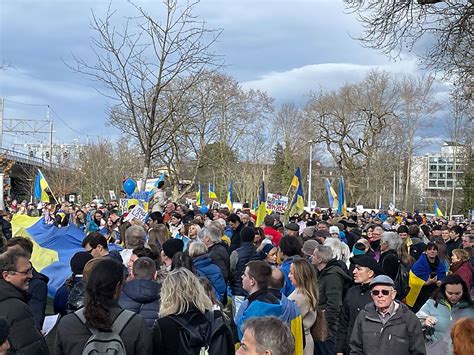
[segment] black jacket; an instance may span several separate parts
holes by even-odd
[[[48,296],[48,286],[49,278],[45,275],[38,272],[33,268],[33,278],[30,280],[29,285],[28,292],[31,296],[28,303],[33,313],[34,318],[37,328],[41,330],[42,329],[45,316],[45,312]]]
[[[256,254],[256,249],[253,244],[248,242],[244,242],[241,247],[235,250],[231,255],[231,268],[230,287],[232,291],[232,295],[237,296],[245,296],[248,294],[243,290],[242,283],[242,274],[244,273],[246,265],[252,258]]]
[[[380,319],[373,303],[371,302],[360,313],[356,319],[350,340],[350,354],[353,355],[399,355],[403,354],[422,355],[426,353],[424,338],[420,321],[404,304],[400,303],[398,308],[394,315],[383,325]]]
[[[329,261],[325,268],[319,272],[318,277],[319,285],[319,307],[324,310],[331,334],[335,335],[336,333],[339,320],[339,316],[342,304],[344,291],[352,283],[352,279],[343,270],[338,264],[337,260],[334,259]]]
[[[120,306],[125,309],[130,310],[142,316],[150,328],[152,328],[155,321],[158,317],[158,314],[160,302],[159,298],[161,289],[161,285],[152,280],[130,280],[124,286],[119,301]]]
[[[412,237],[411,239],[413,244],[410,247],[410,257],[411,255],[414,259],[416,261],[425,250],[426,249],[426,245],[421,238],[416,237]]]
[[[345,354],[349,354],[349,342],[353,327],[356,319],[361,310],[363,310],[368,303],[373,302],[370,293],[369,284],[363,284],[361,285],[357,285],[349,289],[346,295],[339,319],[339,324],[337,334],[336,352],[341,352]]]
[[[12,237],[12,227],[11,223],[3,218],[3,216],[0,216],[0,226],[3,234],[7,241],[11,239]]]
[[[87,341],[91,335],[90,331],[74,313],[70,313],[60,319],[57,328],[57,332],[55,342],[55,355],[81,355],[84,347]],[[124,343],[128,355],[148,355],[152,353],[152,345],[151,332],[144,319],[139,315],[135,315],[128,323],[120,335]],[[122,310],[116,301],[111,300],[107,306],[110,312],[111,319],[115,319],[119,315]]]
[[[462,248],[462,239],[460,236],[457,240],[453,240],[451,239],[446,242],[446,247],[448,256],[451,258],[452,254],[452,252],[454,249],[458,249]]]
[[[395,280],[396,277],[398,272],[399,264],[399,260],[397,252],[391,249],[381,254],[379,261],[379,264],[382,269],[383,272],[393,280]]]
[[[231,243],[230,248],[230,253],[240,247],[242,243],[240,232],[244,227],[243,223],[240,222],[238,226],[235,230],[232,231]]]
[[[225,282],[227,283],[229,276],[230,267],[229,254],[227,248],[221,243],[217,243],[209,247],[208,251],[210,257],[215,264],[221,269]]]
[[[28,294],[24,291],[17,288],[1,278],[0,283],[0,316],[6,319],[10,327],[10,331],[8,339],[10,343],[11,347],[8,353],[11,354],[37,355],[47,355],[49,352],[47,345],[42,335],[36,326],[32,311],[28,305]]]

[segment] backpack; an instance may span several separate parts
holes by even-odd
[[[192,324],[192,318],[188,320],[181,316],[172,315],[170,318],[179,324],[179,348],[178,355],[219,355],[232,353],[234,349],[231,332],[226,323],[222,314],[216,318],[213,311],[209,311],[205,314],[207,322],[198,324]]]
[[[82,355],[126,355],[126,349],[120,334],[129,322],[135,315],[135,313],[124,309],[116,318],[113,322],[111,328],[112,331],[106,332],[87,327],[92,334],[87,341],[82,352]],[[74,312],[74,313],[85,326],[86,324],[86,320],[84,314],[84,307]]]
[[[409,281],[409,277],[410,267],[407,266],[399,260],[399,265],[396,277],[394,281],[397,294],[396,299],[401,301],[402,300],[407,296],[410,290]]]

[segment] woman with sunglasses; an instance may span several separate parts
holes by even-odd
[[[452,325],[456,320],[465,317],[474,318],[474,305],[472,301],[467,287],[463,279],[457,274],[447,275],[440,287],[428,301],[423,306],[415,315],[421,320],[429,341],[434,342],[443,341],[450,342],[449,336],[449,332]],[[447,349],[451,349],[450,344]]]

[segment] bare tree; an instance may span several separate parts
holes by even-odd
[[[91,26],[95,33],[92,46],[95,56],[95,63],[91,64],[82,59],[75,58],[76,64],[73,69],[98,81],[107,89],[101,93],[119,103],[111,109],[109,122],[137,141],[143,155],[143,179],[147,178],[152,159],[163,153],[163,149],[167,148],[167,141],[173,135],[180,125],[176,111],[188,90],[200,80],[207,69],[219,66],[219,58],[210,49],[222,31],[210,30],[193,14],[198,1],[190,1],[181,7],[176,0],[163,0],[164,15],[162,20],[155,18],[147,10],[129,1],[131,8],[137,14],[133,17],[127,17],[122,29],[118,29],[114,24],[116,11],[109,8],[103,19],[92,12]]]
[[[396,56],[405,48],[412,51],[417,43],[428,44],[428,49],[421,56],[426,67],[445,73],[446,77],[458,76],[461,81],[468,83],[472,90],[472,79],[474,63],[474,33],[473,29],[474,1],[470,0],[366,0],[345,0],[348,9],[356,13],[365,30],[363,35],[359,38],[365,46],[381,50],[385,53]]]

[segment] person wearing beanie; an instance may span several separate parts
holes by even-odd
[[[302,251],[305,257],[310,261],[311,258],[314,252],[314,251],[319,244],[316,240],[308,240],[304,242],[303,246]]]
[[[0,318],[0,355],[5,355],[10,346],[8,339],[10,328],[5,318]]]
[[[347,291],[343,304],[341,312],[339,324],[337,332],[336,354],[349,354],[349,340],[353,329],[354,323],[361,309],[364,309],[365,306],[372,301],[370,294],[370,289],[369,284],[375,277],[383,273],[380,267],[375,259],[369,256],[361,255],[352,257],[350,261],[354,266],[352,274],[356,285],[352,287]]]
[[[171,266],[172,260],[174,255],[179,252],[183,252],[184,248],[184,243],[181,239],[177,239],[173,238],[175,239],[169,239],[164,242],[162,246],[161,256],[161,260],[163,265],[163,267],[166,271],[170,271],[171,270]]]
[[[276,266],[277,264],[277,254],[278,250],[276,246],[271,243],[266,243],[260,251],[255,255],[254,260],[262,260],[267,262],[272,266]]]
[[[55,295],[53,304],[54,308],[54,313],[57,314],[58,313],[63,316],[63,315],[67,314],[67,304],[69,295],[71,290],[74,286],[82,281],[83,271],[84,267],[89,260],[93,259],[91,253],[84,251],[80,251],[73,255],[70,261],[70,265],[72,273],[71,277],[67,279],[65,283],[58,289]]]
[[[232,252],[230,256],[230,274],[229,283],[232,293],[234,315],[237,313],[242,303],[247,295],[247,292],[243,289],[242,278],[247,263],[255,257],[256,249],[252,242],[253,242],[255,235],[255,230],[251,227],[245,227],[240,230],[241,246]]]

